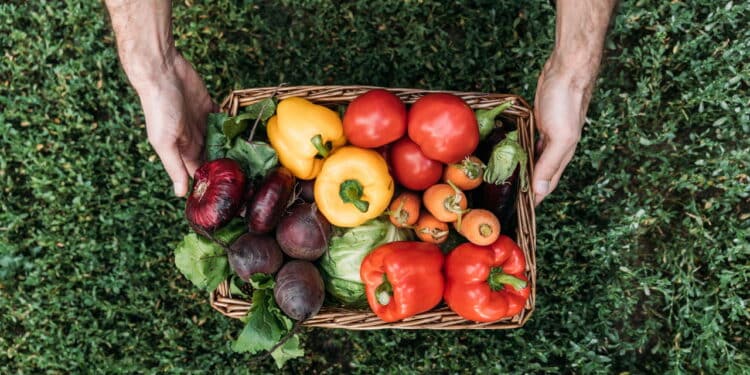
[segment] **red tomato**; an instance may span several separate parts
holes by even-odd
[[[393,176],[398,183],[409,189],[418,191],[423,190],[437,183],[442,176],[443,166],[440,162],[427,158],[422,152],[417,144],[412,141],[406,136],[390,146],[389,155]]]
[[[408,117],[408,135],[410,139],[417,143],[424,154],[430,158],[447,164],[456,163],[473,153],[479,142],[479,135],[478,126],[474,112],[462,99],[454,95],[445,93],[434,93],[423,96],[412,105]]]
[[[343,127],[346,138],[353,145],[365,148],[375,148],[392,142],[402,137],[406,131],[406,120],[407,116],[405,104],[395,95],[383,89],[373,89],[359,96],[350,103],[343,118]]]

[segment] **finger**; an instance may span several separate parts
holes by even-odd
[[[571,149],[565,142],[560,142],[553,139],[549,139],[536,163],[532,179],[532,186],[535,197],[536,204],[539,204],[552,190],[552,180],[559,171],[563,161],[569,153]]]
[[[166,144],[158,143],[153,146],[166,171],[173,183],[173,189],[176,196],[181,197],[187,193],[188,185],[188,175],[181,157],[177,143],[170,143]]]
[[[564,172],[567,166],[572,159],[575,153],[575,149],[573,149],[564,157],[556,174],[552,178],[550,183],[550,187],[547,197],[551,192],[555,191],[560,179]]]
[[[195,171],[199,168],[201,164],[202,148],[198,147],[192,147],[190,151],[186,150],[182,155],[182,159],[188,174],[192,177],[195,173]]]
[[[545,142],[545,138],[543,134],[540,134],[538,139],[536,143],[535,144],[535,149],[534,149],[537,160],[538,159],[544,149]]]
[[[199,168],[202,162],[202,156],[204,140],[204,133],[202,127],[190,126],[186,128],[187,134],[183,135],[179,142],[179,148],[181,152],[181,156],[187,171],[190,176],[192,177],[197,169]]]
[[[183,161],[188,174],[192,177],[195,173],[195,171],[201,166],[200,160],[201,152],[199,151],[193,156],[188,157],[187,153],[183,154]]]

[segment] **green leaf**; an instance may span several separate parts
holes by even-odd
[[[213,237],[218,240],[227,244],[231,244],[235,240],[247,231],[247,227],[246,223],[243,219],[237,218],[233,218],[230,222],[226,224],[214,233],[213,232]]]
[[[227,152],[226,156],[239,162],[242,166],[248,178],[263,177],[273,168],[278,164],[278,157],[276,152],[271,146],[264,142],[259,141],[249,142],[238,138],[231,149]]]
[[[251,105],[245,108],[242,114],[234,117],[226,118],[221,127],[222,132],[226,139],[226,144],[228,145],[239,135],[249,127],[254,126],[257,119],[264,123],[275,113],[276,107],[275,101],[271,98],[267,98]]]
[[[210,161],[225,157],[226,153],[225,146],[228,140],[223,131],[223,124],[227,119],[227,115],[223,113],[212,113],[208,115],[207,124],[207,131],[205,141],[205,153],[207,161]]]
[[[273,298],[267,306],[269,312],[275,316],[282,327],[287,331],[291,329],[294,324],[293,320],[285,315],[278,306]],[[273,297],[273,287],[271,287],[269,292]]]
[[[266,98],[247,107],[245,107],[242,114],[237,117],[243,120],[254,120],[260,118],[261,121],[265,122],[271,117],[272,117],[276,110],[276,101],[272,98]]]
[[[249,281],[253,288],[258,290],[265,289],[273,289],[275,285],[275,281],[271,275],[261,273],[257,273],[250,276],[250,280]]]
[[[190,233],[184,237],[175,250],[175,263],[180,272],[197,287],[210,292],[216,288],[222,281],[226,279],[230,271],[228,261],[224,249],[220,246],[205,238],[201,237],[194,233]]]
[[[271,355],[274,359],[276,364],[279,369],[283,367],[286,362],[291,359],[300,357],[304,356],[304,350],[300,347],[300,343],[298,335],[294,335],[283,345],[271,353]]]
[[[265,350],[271,350],[291,330],[294,324],[292,320],[282,313],[276,304],[273,293],[275,282],[271,275],[261,274],[251,276],[250,282],[255,289],[253,293],[252,306],[245,321],[246,325],[237,339],[232,345],[232,349],[236,352],[248,352],[252,354]],[[304,352],[300,345],[298,335],[293,335],[288,341],[271,353],[279,369],[290,359],[303,356]]]
[[[196,286],[207,291],[212,291],[224,280],[229,276],[230,270],[225,250],[222,246],[193,232],[184,237],[175,250],[175,264],[182,274]],[[246,231],[246,226],[241,219],[235,218],[212,235],[217,239],[228,244],[233,241]]]
[[[249,295],[242,290],[241,286],[246,284],[238,277],[234,274],[230,279],[230,292],[232,296],[249,297]]]
[[[273,304],[273,291],[269,289],[254,290],[252,304],[245,327],[237,339],[232,346],[233,351],[238,352],[248,352],[253,354],[263,350],[269,350],[280,340],[284,332],[284,328],[280,322],[268,308],[269,301]]]
[[[239,116],[237,117],[229,118],[223,123],[222,127],[222,131],[227,140],[227,142],[231,142],[236,136],[240,134],[247,129],[248,125],[248,121],[243,121]]]

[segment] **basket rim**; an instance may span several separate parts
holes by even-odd
[[[516,199],[518,224],[516,231],[517,242],[524,252],[527,264],[527,274],[530,284],[531,292],[525,309],[516,316],[491,323],[478,323],[465,320],[448,309],[444,302],[427,312],[393,323],[385,323],[370,311],[324,306],[315,317],[302,324],[306,326],[355,330],[390,329],[437,329],[446,330],[469,329],[509,329],[523,327],[535,311],[536,287],[536,230],[535,209],[532,190],[530,186],[527,192],[518,191]],[[448,93],[456,95],[465,100],[473,110],[480,108],[493,107],[510,99],[514,104],[500,116],[513,117],[519,129],[520,141],[529,155],[526,168],[529,176],[533,175],[534,146],[534,116],[532,108],[521,96],[513,94],[406,88],[396,88],[366,85],[321,85],[291,86],[283,85],[231,90],[221,104],[221,111],[234,116],[240,108],[269,97],[276,97],[280,99],[293,96],[303,96],[319,104],[348,102],[363,92],[373,89],[381,89],[394,93],[408,104],[417,98],[430,93]],[[210,303],[213,308],[228,317],[240,319],[246,315],[251,305],[248,301],[231,297],[228,280],[224,280],[209,296]]]

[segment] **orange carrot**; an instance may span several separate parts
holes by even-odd
[[[439,244],[445,241],[448,237],[449,231],[448,224],[437,219],[431,214],[428,212],[424,211],[420,213],[419,218],[416,224],[415,229],[416,234],[419,239],[425,242]]]
[[[410,228],[418,221],[421,203],[418,195],[412,192],[403,192],[393,200],[389,208],[389,220],[396,226],[402,228]]]
[[[459,163],[447,165],[444,172],[443,181],[447,182],[451,182],[457,186],[460,190],[471,190],[480,186],[483,180],[483,173],[485,166],[483,162],[478,158],[474,156],[469,156]]]
[[[499,220],[491,211],[483,209],[473,209],[464,215],[462,224],[455,226],[459,233],[472,243],[477,245],[484,246],[494,243],[500,235],[501,226]]]
[[[447,222],[461,221],[461,215],[467,210],[467,199],[464,193],[460,190],[451,182],[447,184],[437,184],[432,186],[425,191],[423,195],[423,203],[426,209],[440,221]]]

